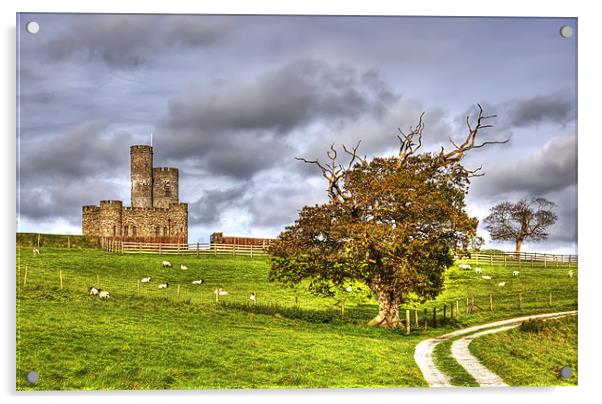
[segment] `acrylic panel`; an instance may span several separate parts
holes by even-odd
[[[17,224],[16,247],[17,390],[165,390],[531,386],[577,385],[577,342],[577,18],[194,15],[19,13],[17,17]]]

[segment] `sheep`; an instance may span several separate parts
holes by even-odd
[[[499,282],[498,285],[500,287],[504,287],[506,284],[505,280],[504,282]]]
[[[165,282],[165,283],[158,285],[159,290],[160,289],[164,289],[168,288],[168,284],[169,286],[168,282]]]
[[[475,267],[475,273],[478,274],[482,274],[482,272],[481,268],[477,267],[476,269]]]
[[[167,261],[162,261],[162,267],[165,268],[172,268],[172,266],[171,262]]]
[[[91,296],[95,296],[99,294],[100,289],[97,289],[97,288],[93,286],[89,288],[89,295]]]
[[[480,277],[483,279],[486,280],[491,280],[491,276],[488,276],[484,275]]]
[[[180,267],[181,270],[188,270],[188,267],[184,265],[181,264]]]
[[[250,300],[254,303],[256,303],[256,294],[255,292],[251,292],[249,300]]]
[[[146,277],[141,279],[141,283],[149,283],[151,281],[151,277]]]
[[[345,291],[348,292],[352,292],[352,290],[353,290],[351,286],[347,286],[349,287],[345,288]]]
[[[569,278],[572,279],[574,274],[572,270],[569,270],[568,273]]]
[[[513,271],[512,276],[514,277],[518,277],[520,273],[519,271]]]
[[[33,255],[40,255],[40,252],[38,248],[34,248],[33,251]]]
[[[192,284],[196,284],[200,285],[200,284],[204,283],[204,280],[202,279],[198,279],[200,280],[196,280],[192,282]]]
[[[103,290],[99,290],[99,298],[104,300],[108,300],[110,296],[110,293],[107,291]]]
[[[229,294],[227,291],[223,290],[224,289],[220,287],[220,288],[215,289],[214,294],[221,296],[225,296]]]
[[[459,267],[460,270],[471,270],[471,266],[468,264],[460,264]]]

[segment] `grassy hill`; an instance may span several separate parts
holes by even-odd
[[[266,281],[269,265],[267,259],[242,257],[120,255],[87,248],[42,248],[40,256],[34,256],[30,247],[17,247],[17,389],[186,389],[324,387],[381,387],[424,386],[425,382],[413,359],[414,346],[421,340],[462,326],[520,314],[576,308],[577,279],[568,279],[566,270],[522,269],[519,278],[512,278],[512,268],[481,268],[493,278],[486,282],[473,272],[450,268],[446,274],[446,289],[437,300],[418,307],[421,324],[424,307],[431,313],[435,306],[440,316],[442,305],[460,304],[461,317],[445,325],[427,329],[413,327],[411,335],[405,336],[402,330],[371,329],[364,324],[378,312],[376,302],[361,291],[347,299],[345,313],[341,312],[340,299],[315,297],[300,287],[293,291]],[[111,300],[103,301],[87,295],[89,286],[98,286],[111,292]],[[22,377],[28,370],[37,370],[41,377],[36,385],[29,385]],[[474,297],[478,308],[466,314],[465,297]],[[229,294],[216,303],[213,290],[223,287]],[[169,259],[174,265],[173,269],[161,269],[161,259]],[[257,307],[249,304],[250,291],[257,292]],[[488,294],[494,295],[494,311],[487,310]],[[151,284],[139,284],[137,280],[152,276]],[[522,293],[523,303],[519,310],[515,297]],[[169,282],[168,289],[158,289],[159,282]],[[193,286],[192,281],[201,278],[206,283]],[[503,289],[496,285],[501,279],[508,283]],[[190,268],[185,271],[179,269],[180,263]],[[549,303],[549,291],[553,294],[552,307]],[[60,290],[60,273],[64,284]]]

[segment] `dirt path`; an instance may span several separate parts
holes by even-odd
[[[436,367],[433,360],[433,352],[436,346],[440,343],[456,337],[474,333],[481,330],[492,329],[487,332],[475,334],[461,339],[459,341],[465,340],[466,341],[455,345],[459,355],[455,355],[452,349],[452,354],[457,361],[478,381],[481,386],[506,386],[500,378],[482,365],[478,361],[468,350],[468,346],[473,339],[486,333],[500,332],[518,326],[520,323],[529,319],[543,319],[559,317],[576,314],[577,311],[550,313],[518,317],[475,326],[453,332],[434,338],[429,339],[422,341],[416,346],[414,358],[424,377],[430,387],[453,387],[449,377]]]

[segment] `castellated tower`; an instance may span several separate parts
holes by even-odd
[[[105,200],[100,202],[100,206],[88,205],[82,207],[82,234],[103,237],[114,237],[126,240],[160,242],[178,242],[187,243],[188,235],[188,203],[179,203],[179,169],[170,167],[153,167],[153,147],[146,145],[135,145],[130,147],[131,167],[131,207],[124,207],[121,201]]]
[[[133,208],[153,208],[153,151],[152,146],[140,145],[135,145],[130,147],[131,169],[131,203]]]

